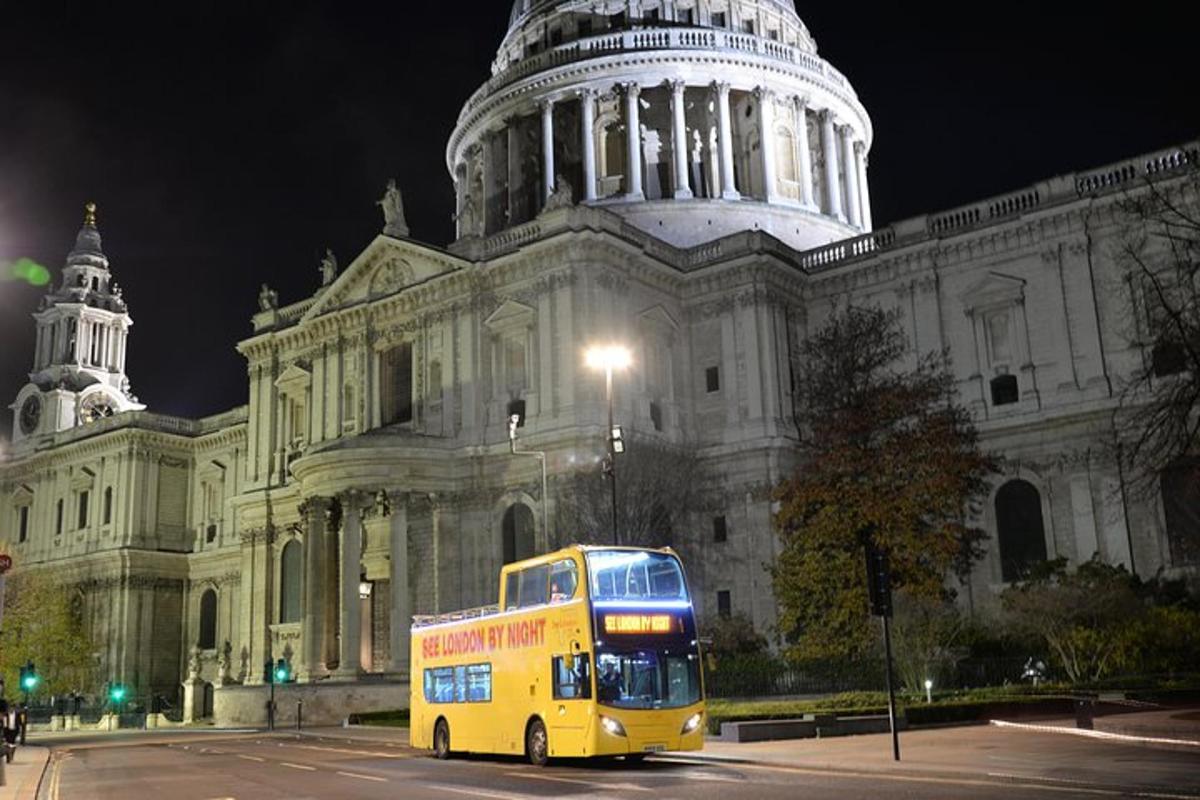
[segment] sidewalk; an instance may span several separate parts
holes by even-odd
[[[40,780],[50,753],[49,748],[29,745],[18,747],[13,762],[4,766],[6,785],[0,787],[0,800],[34,800]]]

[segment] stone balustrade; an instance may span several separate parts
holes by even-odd
[[[822,59],[800,48],[750,34],[702,28],[679,28],[640,30],[607,33],[573,41],[525,58],[497,73],[475,92],[467,102],[460,115],[460,123],[487,98],[499,90],[525,77],[552,67],[615,53],[655,50],[707,50],[740,52],[787,63],[817,74],[852,97],[856,97],[850,84],[843,74]]]

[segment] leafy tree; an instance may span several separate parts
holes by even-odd
[[[1200,451],[1200,165],[1190,163],[1182,181],[1167,183],[1151,181],[1126,195],[1118,207],[1121,228],[1115,244],[1115,257],[1126,278],[1132,312],[1127,325],[1129,339],[1145,353],[1141,364],[1122,381],[1113,423],[1117,454],[1134,489],[1143,495],[1157,491],[1158,479],[1167,469],[1188,466],[1194,483],[1200,486],[1200,473],[1194,458]]]
[[[1098,680],[1119,664],[1125,656],[1134,627],[1145,614],[1145,606],[1139,601],[1136,580],[1123,566],[1111,566],[1094,557],[1073,571],[1068,570],[1066,559],[1060,558],[1038,566],[1028,580],[1007,588],[1002,596],[1003,608],[1015,628],[1040,638],[1070,681],[1074,683]]]
[[[701,468],[694,449],[641,438],[627,440],[625,453],[617,455],[617,513],[620,543],[627,546],[667,546],[673,543],[679,526],[684,525],[686,512],[697,503],[700,492]],[[598,465],[595,469],[576,472],[560,482],[557,501],[559,528],[580,541],[611,543],[612,507],[610,479]]]
[[[948,682],[958,661],[967,655],[969,648],[965,646],[969,632],[967,621],[951,600],[941,597],[913,595],[906,591],[899,591],[894,598],[894,619],[892,631],[896,670],[901,682],[908,690],[918,692],[923,690],[925,679],[932,679],[936,685],[943,686]]]
[[[755,630],[749,618],[739,612],[728,617],[718,615],[709,619],[701,626],[701,634],[709,643],[706,648],[707,652],[718,658],[761,654],[767,650],[768,643],[765,637]]]
[[[969,412],[956,401],[955,382],[946,353],[925,354],[908,370],[901,364],[909,348],[897,312],[851,306],[837,311],[802,344],[798,420],[801,432],[802,464],[776,491],[779,508],[774,521],[784,544],[773,570],[774,589],[780,608],[779,627],[790,643],[790,655],[801,660],[858,657],[872,650],[876,636],[868,624],[864,544],[869,539],[889,553],[893,587],[904,588],[913,597],[942,598],[949,573],[965,574],[981,555],[982,531],[964,521],[985,492],[987,476],[996,468],[993,460],[981,452]]]
[[[38,689],[39,694],[48,695],[91,689],[94,647],[84,632],[75,593],[47,571],[27,571],[8,576],[6,583],[3,621],[0,625],[0,672],[11,698],[18,689],[19,668],[28,661],[34,662],[41,680]]]

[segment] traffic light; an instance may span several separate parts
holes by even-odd
[[[287,683],[290,679],[290,667],[285,659],[281,658],[275,663],[273,677],[275,683]]]
[[[119,704],[125,699],[127,691],[123,685],[119,684],[111,684],[109,691],[109,697],[112,703]]]
[[[25,665],[20,668],[19,682],[22,690],[26,693],[30,693],[35,690],[40,678],[37,674],[33,661],[28,661]]]
[[[887,552],[868,541],[866,545],[866,562],[867,584],[871,615],[882,617],[892,617],[892,596],[890,582],[890,570]]]

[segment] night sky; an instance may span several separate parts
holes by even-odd
[[[134,320],[127,365],[135,393],[156,412],[204,416],[247,401],[245,365],[233,346],[248,335],[260,283],[269,282],[287,304],[317,289],[319,258],[331,246],[345,266],[382,227],[376,201],[389,177],[398,178],[414,237],[443,246],[452,236],[453,193],[444,165],[444,147],[461,105],[485,78],[509,17],[508,0],[401,0],[377,9],[351,3],[227,3],[238,11],[208,11],[206,3],[0,3],[0,261],[34,257],[57,273],[80,225],[84,201],[96,200],[104,244]],[[850,78],[876,126],[870,176],[875,225],[980,199],[1055,175],[1096,166],[1200,136],[1195,29],[1178,18],[1180,4],[1022,3],[880,4],[802,1],[800,11],[823,56]],[[15,281],[0,281],[0,401],[7,406],[27,379],[34,339],[32,312],[42,291]],[[12,413],[0,412],[0,436],[8,436]]]

